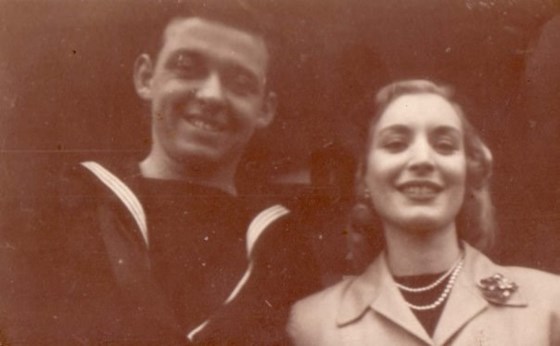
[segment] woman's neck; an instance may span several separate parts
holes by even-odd
[[[386,254],[389,267],[393,275],[399,276],[418,275],[442,272],[448,270],[460,257],[461,251],[454,223],[440,230],[428,232],[418,232],[400,229],[396,227],[388,225],[384,226],[386,245]]]

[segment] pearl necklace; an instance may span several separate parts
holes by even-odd
[[[463,258],[462,258],[455,267],[453,271],[445,288],[442,293],[433,303],[426,305],[416,305],[411,303],[407,301],[406,302],[410,309],[418,311],[423,311],[430,310],[434,309],[440,305],[446,300],[452,289],[454,285],[456,279],[463,266]]]
[[[444,273],[437,279],[432,283],[426,286],[422,287],[409,287],[399,283],[396,283],[397,287],[403,291],[407,292],[416,293],[425,292],[430,290],[436,287],[442,283],[448,276],[452,274],[462,260],[464,256],[460,256],[460,257],[455,263],[448,271]]]

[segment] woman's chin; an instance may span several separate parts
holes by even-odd
[[[427,216],[419,216],[407,220],[400,225],[403,229],[416,234],[428,235],[429,234],[438,232],[442,230],[449,229],[454,229],[449,226],[450,222],[444,222],[440,219]]]

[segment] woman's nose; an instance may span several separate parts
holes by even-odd
[[[410,152],[409,165],[410,169],[420,173],[428,172],[434,169],[434,152],[428,141],[424,140],[417,140],[410,148]]]

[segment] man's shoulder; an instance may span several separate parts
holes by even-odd
[[[248,226],[246,235],[249,249],[256,255],[264,251],[268,257],[279,255],[291,247],[298,248],[302,246],[306,241],[306,232],[300,228],[297,218],[294,215],[293,211],[283,204],[276,204],[272,203],[262,205],[251,212],[252,216]],[[271,248],[276,249],[272,253]]]
[[[108,160],[85,160],[77,161],[67,162],[60,166],[55,179],[53,179],[52,185],[57,189],[56,193],[60,196],[71,200],[77,198],[86,198],[105,197],[108,195],[113,195],[115,190],[125,189],[130,189],[131,186],[129,177],[136,175],[134,162],[130,162],[126,160],[120,162],[116,162]]]
[[[106,204],[114,207],[119,204],[118,197],[99,178],[78,161],[70,161],[62,163],[57,162],[45,169],[38,170],[34,175],[34,179],[14,200],[7,208],[11,215],[11,228],[26,228],[41,229],[43,233],[52,233],[63,224],[68,225],[69,220],[83,220],[89,216],[94,217],[95,211],[100,204]]]

